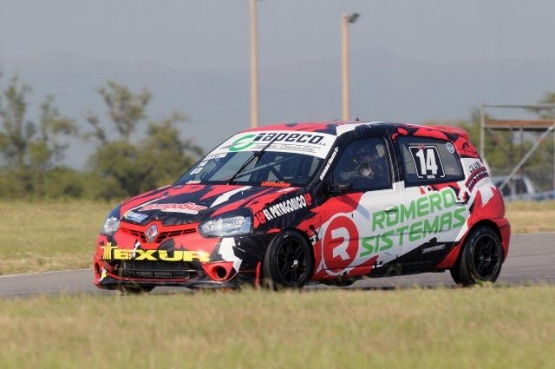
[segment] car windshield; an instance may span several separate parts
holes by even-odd
[[[217,156],[208,155],[200,161],[188,171],[178,180],[178,184],[197,183],[205,184],[210,183],[245,184],[254,185],[278,185],[289,184],[293,186],[300,186],[308,184],[322,162],[321,158],[295,153],[283,153],[267,151],[257,155],[252,152],[240,152],[216,155]]]
[[[322,135],[281,132],[277,134],[266,133],[236,135],[216,148],[193,166],[178,180],[176,184],[234,184],[278,186],[303,186],[308,184],[317,172],[333,142],[333,138],[328,135]],[[291,136],[298,140],[302,138],[302,142],[283,142]],[[262,134],[264,137],[256,141]]]

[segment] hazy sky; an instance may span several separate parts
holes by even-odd
[[[504,59],[555,59],[555,49],[552,45],[555,26],[555,0],[467,0],[463,1],[423,0],[262,0],[258,2],[260,67],[338,56],[340,46],[340,18],[342,13],[358,12],[362,15],[350,30],[352,51],[384,49],[411,60],[441,62],[459,60],[493,60],[502,64]],[[91,58],[116,60],[128,63],[141,62],[156,62],[179,69],[248,68],[249,0],[0,0],[0,67],[3,59],[31,58],[47,54],[72,53]]]

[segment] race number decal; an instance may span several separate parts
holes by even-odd
[[[445,173],[438,150],[435,146],[428,146],[421,145],[417,146],[410,146],[409,148],[416,170],[417,178],[425,178],[432,179],[445,177]]]

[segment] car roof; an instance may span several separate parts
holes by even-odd
[[[464,137],[468,140],[468,134],[464,129],[455,126],[437,125],[420,125],[414,124],[383,121],[357,121],[325,120],[327,121],[299,122],[275,124],[248,129],[242,132],[265,131],[271,131],[290,130],[308,132],[313,132],[326,133],[338,136],[346,132],[351,131],[360,126],[370,126],[393,127],[411,129],[418,129],[423,128],[436,130]]]

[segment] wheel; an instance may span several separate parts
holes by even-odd
[[[484,226],[479,226],[472,230],[465,242],[457,263],[454,268],[450,270],[452,277],[457,284],[461,284],[467,286],[489,282],[494,283],[497,279],[501,271],[503,252],[501,243],[497,235],[490,227]]]
[[[275,289],[282,288],[301,288],[309,279],[312,273],[313,267],[313,263],[312,250],[307,240],[298,232],[290,230],[286,230],[276,236],[269,245],[264,257],[262,270],[263,278],[263,284],[267,287]]]
[[[123,285],[119,287],[119,290],[124,294],[137,295],[135,294],[147,293],[151,292],[154,288],[154,286],[133,285]]]

